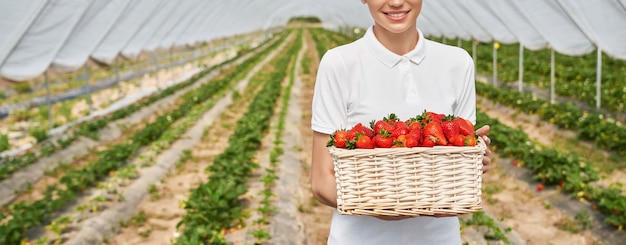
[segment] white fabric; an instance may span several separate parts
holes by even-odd
[[[403,120],[419,115],[425,110],[465,117],[475,122],[475,100],[474,67],[472,57],[463,49],[426,40],[421,32],[419,42],[414,50],[402,56],[392,53],[376,40],[370,27],[362,38],[353,43],[332,49],[325,53],[320,63],[313,97],[311,126],[314,131],[329,134],[338,129],[349,128],[358,123],[367,124],[373,120],[394,113]],[[329,244],[353,245],[384,244],[461,244],[458,217],[439,218],[421,217],[407,219],[400,221],[385,221],[367,216],[352,216],[335,213],[332,220],[329,239]]]
[[[136,58],[140,53],[186,45],[192,45],[216,39],[252,32],[262,33],[271,29],[283,27],[291,17],[304,15],[321,17],[325,28],[337,30],[347,26],[366,27],[372,24],[369,12],[360,1],[311,0],[244,0],[222,1],[190,0],[29,0],[25,1],[9,0],[0,0],[0,76],[17,81],[29,80],[39,76],[52,65],[56,70],[71,71],[83,66],[89,57],[109,65],[120,54],[131,59]],[[507,44],[520,42],[526,49],[535,50],[551,47],[560,53],[568,55],[580,55],[589,53],[598,48],[613,58],[626,59],[626,0],[518,0],[512,1],[490,0],[430,0],[423,3],[422,15],[417,22],[421,30],[429,36],[468,40],[470,38],[483,42],[493,40]]]
[[[443,34],[442,33],[434,24],[429,21],[427,17],[423,16],[419,16],[417,20],[417,24],[418,28],[422,31],[425,36],[441,38]]]
[[[478,24],[482,26],[484,30],[488,32],[496,41],[507,44],[510,44],[518,42],[517,38],[513,34],[502,22],[486,5],[491,3],[483,3],[479,1],[456,0],[457,4],[461,5],[466,11],[472,15]]]
[[[44,7],[47,1],[45,0],[19,1],[11,0],[0,0],[0,56],[0,68],[6,57],[7,57],[31,24],[37,17],[39,13]]]
[[[626,11],[619,2],[612,0],[598,0],[594,1],[584,0],[558,0],[558,2],[587,37],[604,52],[610,56],[621,59],[626,59]]]
[[[454,0],[437,0],[441,5],[440,7],[447,9],[451,14],[452,17],[457,19],[459,26],[468,31],[472,38],[479,41],[484,42],[492,42],[493,38],[473,17],[470,13]]]
[[[135,59],[146,45],[146,44],[153,36],[157,29],[159,29],[163,24],[168,16],[168,12],[177,5],[177,1],[158,0],[152,4],[155,5],[154,12],[148,16],[145,21],[141,26],[131,37],[128,41],[123,47],[120,52],[123,56],[129,59]]]
[[[73,71],[82,67],[98,44],[104,38],[107,33],[113,26],[124,9],[128,5],[129,1],[125,0],[94,0],[72,32],[52,62],[52,66],[58,71],[64,72]]]
[[[51,0],[34,21],[6,59],[3,64],[0,70],[0,75],[8,79],[13,80],[21,81],[35,78],[44,72],[50,65],[53,59],[78,22],[81,17],[92,2],[87,0],[80,1],[70,0]]]
[[[167,2],[174,2],[174,6],[170,6],[170,8],[165,10],[166,14],[161,13],[166,17],[162,23],[155,31],[142,49],[149,52],[161,48],[160,44],[170,35],[181,20],[193,6],[194,0],[187,0],[171,1],[171,0]]]
[[[423,1],[422,10],[420,14],[422,16],[426,16],[428,19],[438,23],[439,28],[442,32],[444,37],[451,39],[459,37],[465,40],[469,40],[471,37],[469,33],[463,28],[459,24],[455,18],[441,5],[439,1]]]
[[[524,15],[522,15],[515,5],[512,5],[510,1],[509,1],[478,0],[483,2],[485,6],[489,7],[492,11],[502,22],[517,38],[524,47],[530,50],[536,51],[542,49],[547,48],[548,43],[545,39],[529,22]]]
[[[119,19],[91,55],[92,58],[100,62],[108,64],[112,64],[115,59],[118,55],[120,51],[143,25],[147,19],[151,17],[156,9],[160,6],[158,1],[153,0],[137,0],[131,1],[130,5],[125,9]],[[168,0],[160,0],[164,2]]]
[[[198,32],[201,27],[202,23],[211,15],[211,10],[217,7],[212,2],[208,1],[203,1],[201,0],[197,8],[195,9],[193,17],[189,20],[189,24],[187,24],[187,28],[184,28],[172,45],[176,46],[180,46],[193,45],[197,42],[202,40]]]
[[[581,31],[556,1],[536,0],[519,0],[510,2],[517,6],[520,11],[524,14],[529,21],[548,42],[553,49],[557,52],[568,55],[575,56],[583,55],[592,52],[595,48],[593,44]]]

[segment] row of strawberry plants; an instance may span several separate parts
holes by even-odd
[[[142,130],[135,132],[127,142],[116,145],[109,149],[98,152],[99,158],[82,168],[68,171],[60,180],[61,185],[54,185],[47,188],[43,198],[30,203],[21,202],[10,206],[7,212],[0,213],[0,220],[6,220],[0,227],[0,241],[10,244],[18,244],[22,238],[24,232],[33,227],[41,225],[53,216],[54,212],[73,200],[86,189],[93,186],[106,176],[110,172],[122,167],[129,158],[136,153],[139,148],[147,145],[156,140],[176,121],[186,116],[193,107],[213,97],[233,85],[233,81],[245,75],[234,70],[224,78],[207,83],[196,89],[188,92],[181,97],[184,101],[177,109],[158,117],[155,122],[148,124]],[[257,64],[249,61],[259,61],[259,54],[248,60],[242,68],[249,70]]]
[[[596,103],[596,52],[578,57],[555,54],[555,92],[560,95],[582,101],[593,107]],[[626,70],[626,61],[612,58],[603,53],[602,62],[602,77],[601,106],[612,111],[625,112],[626,104],[623,99],[626,95],[624,84],[625,80],[623,75]],[[549,48],[537,51],[525,50],[523,78],[524,83],[531,84],[543,89],[550,89],[551,58]],[[519,72],[519,44],[499,44],[497,74],[499,80],[508,83],[518,82]],[[493,54],[492,43],[485,43],[477,46],[477,73],[493,74]],[[472,53],[472,48],[469,42],[463,42],[463,46],[468,52]]]
[[[605,115],[595,112],[585,112],[575,105],[569,102],[557,103],[553,104],[548,101],[538,98],[529,93],[523,93],[506,89],[498,88],[482,83],[477,83],[477,93],[491,100],[513,107],[522,112],[530,114],[536,114],[542,119],[563,128],[576,131],[578,135],[581,139],[593,141],[597,147],[610,151],[615,152],[621,156],[626,158],[626,127],[619,125],[615,121],[603,120]]]
[[[253,52],[264,45],[259,45],[257,48],[249,50],[243,51],[238,56],[223,62],[217,65],[202,71],[186,81],[169,87],[160,92],[149,97],[139,102],[118,110],[109,115],[104,116],[90,121],[86,121],[76,126],[76,130],[74,130],[66,136],[62,137],[55,142],[47,141],[42,142],[40,148],[40,152],[31,151],[19,156],[0,158],[0,180],[4,179],[20,169],[30,165],[42,157],[46,157],[57,151],[65,148],[80,136],[86,136],[94,139],[98,139],[98,131],[103,128],[111,122],[117,120],[124,118],[141,109],[151,104],[195,83],[207,74],[216,70],[239,59],[242,56],[249,52]]]
[[[523,165],[531,171],[534,179],[547,186],[558,186],[565,192],[572,194],[577,198],[584,198],[593,202],[606,217],[605,222],[616,227],[621,230],[626,223],[626,197],[622,194],[620,185],[605,187],[591,185],[598,180],[598,172],[593,167],[591,163],[583,161],[576,154],[560,152],[552,148],[546,148],[536,144],[520,129],[513,129],[501,123],[496,119],[489,118],[485,113],[479,111],[477,115],[478,127],[485,125],[490,125],[493,151],[502,156],[517,159],[518,165]]]
[[[333,42],[326,34],[327,30],[320,28],[310,28],[309,30],[315,43],[317,52],[320,58],[324,55],[326,51],[338,45],[338,43]]]
[[[229,137],[228,146],[223,152],[215,158],[212,164],[206,169],[211,173],[207,182],[192,190],[189,198],[185,203],[185,208],[187,212],[177,226],[182,229],[182,235],[177,239],[176,244],[226,244],[221,230],[242,222],[243,210],[239,201],[240,196],[247,192],[246,183],[253,170],[259,166],[253,161],[254,155],[261,145],[262,140],[269,127],[270,121],[274,113],[274,108],[281,92],[281,84],[286,74],[285,69],[273,69],[269,75],[258,74],[266,80],[264,86],[248,107],[247,112],[238,120],[234,133]],[[292,43],[284,54],[271,62],[268,66],[277,67],[286,67],[296,51],[296,45]]]
[[[282,139],[285,126],[285,120],[289,107],[289,101],[291,97],[291,92],[295,79],[297,57],[292,55],[292,60],[290,68],[289,79],[289,83],[284,89],[280,106],[276,128],[275,127],[274,146],[269,155],[271,167],[265,168],[265,174],[261,179],[264,185],[264,189],[258,193],[263,197],[260,202],[261,204],[257,210],[261,217],[254,221],[258,228],[252,233],[256,240],[254,244],[262,244],[271,238],[271,234],[266,230],[264,229],[264,225],[268,224],[271,215],[275,213],[275,208],[271,198],[275,195],[272,190],[275,184],[277,178],[275,166],[277,166],[280,156],[285,152],[281,146],[283,143]],[[295,49],[301,50],[303,41],[301,37],[296,40],[296,45]],[[299,30],[299,35],[301,35],[302,30]]]

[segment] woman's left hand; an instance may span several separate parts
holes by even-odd
[[[490,125],[486,125],[476,130],[476,134],[480,137],[481,137],[487,146],[483,159],[483,173],[487,172],[492,168],[491,161],[490,157],[491,153],[489,146],[491,142],[490,138],[486,135],[488,134],[490,130]]]

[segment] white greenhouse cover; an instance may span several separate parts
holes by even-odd
[[[106,64],[111,64],[120,56],[132,59],[142,53],[194,45],[220,38],[283,27],[292,16],[317,16],[322,20],[325,28],[337,30],[343,27],[367,27],[373,23],[366,6],[357,0],[235,0],[224,1],[204,0],[0,0],[0,77],[15,81],[25,81],[36,78],[51,68],[65,73],[79,69],[90,59]],[[552,48],[557,52],[568,55],[583,55],[598,50],[612,57],[626,60],[626,0],[424,0],[422,14],[417,22],[420,29],[428,36],[443,37],[451,39],[476,40],[483,42],[521,43],[525,47],[532,50]]]

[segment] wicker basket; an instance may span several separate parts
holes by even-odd
[[[337,186],[337,208],[340,213],[353,215],[392,216],[420,216],[457,215],[476,212],[482,209],[481,197],[482,175],[482,161],[486,146],[479,136],[477,146],[471,147],[438,146],[432,147],[358,149],[350,150],[329,147],[329,151],[334,161],[334,167]]]

